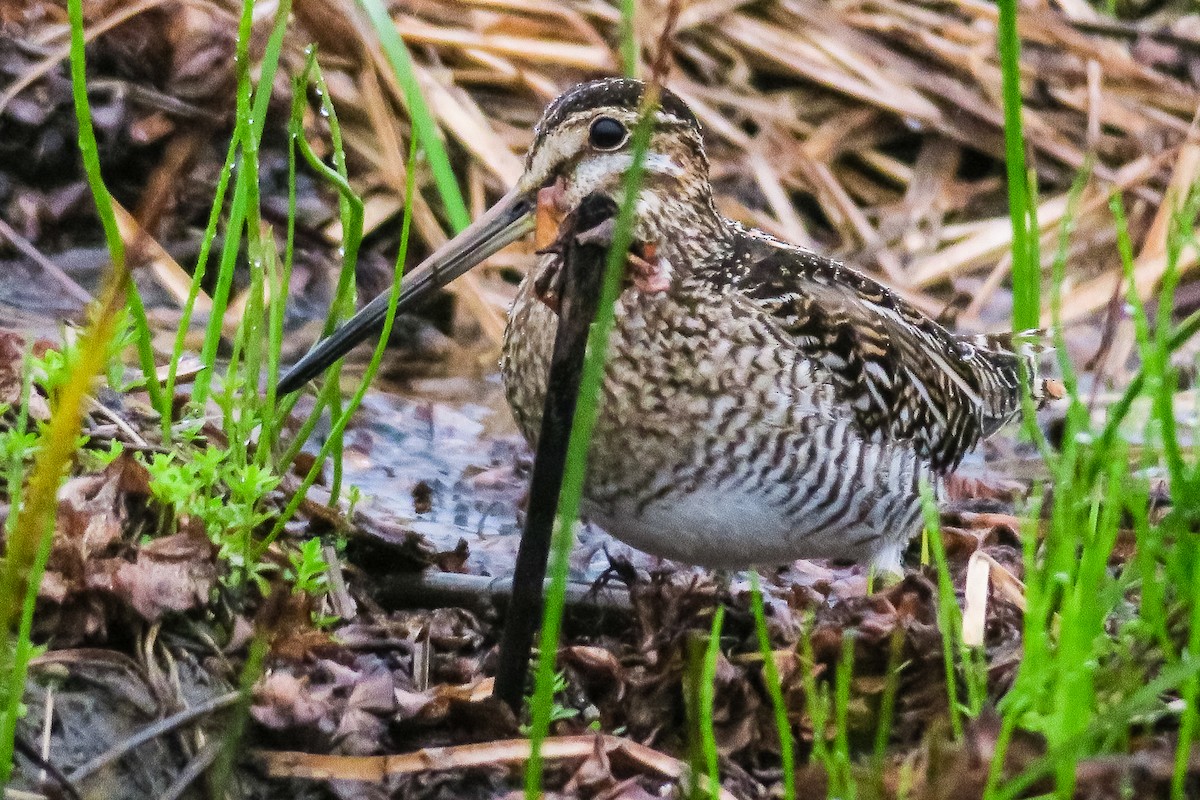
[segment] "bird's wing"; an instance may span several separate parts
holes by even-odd
[[[981,340],[956,337],[893,292],[864,275],[815,254],[747,231],[741,235],[725,276],[732,287],[772,315],[799,348],[824,367],[832,379],[836,395],[851,408],[861,429],[869,436],[908,441],[938,470],[951,468],[981,439],[1020,408],[1016,355],[986,348]]]

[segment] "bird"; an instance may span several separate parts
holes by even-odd
[[[651,114],[643,176],[633,208],[633,240],[615,309],[596,424],[590,445],[582,509],[588,520],[635,548],[660,557],[720,570],[781,565],[803,558],[861,562],[880,572],[901,573],[904,550],[921,527],[923,482],[937,492],[967,452],[1021,413],[1024,384],[1036,406],[1053,396],[1052,383],[1041,377],[1037,334],[955,335],[878,281],[841,263],[728,219],[716,207],[700,121],[680,96],[663,87],[650,111],[643,110],[647,84],[631,78],[607,78],[578,84],[551,102],[537,125],[518,183],[483,216],[406,276],[399,295],[398,310],[408,311],[441,286],[513,241],[534,234],[541,255],[516,292],[503,339],[500,369],[509,406],[522,433],[536,447],[557,320],[556,276],[562,271],[562,248],[553,246],[562,222],[591,195],[623,200],[625,176],[634,162],[633,132],[642,113]],[[383,294],[293,366],[279,386],[283,393],[299,388],[379,325],[388,308]]]

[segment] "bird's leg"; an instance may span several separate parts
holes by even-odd
[[[727,613],[734,608],[733,599],[733,585],[735,578],[745,575],[744,571],[736,570],[729,570],[722,568],[718,568],[710,570],[710,577],[713,583],[713,610],[722,605],[726,607]]]
[[[591,245],[607,247],[612,243],[616,221],[610,218],[585,231],[575,233],[573,225],[564,224],[570,215],[561,215],[558,204],[563,189],[558,184],[540,190],[539,195],[536,238],[539,246],[537,253],[542,255],[551,254],[556,255],[535,278],[535,290],[540,300],[555,313],[559,311],[562,282],[562,260],[567,244],[564,239],[567,231],[583,246]],[[665,292],[670,286],[670,268],[665,259],[657,258],[657,244],[635,242],[627,255],[628,269],[625,278],[638,290],[647,293]]]
[[[894,585],[900,582],[904,578],[903,552],[908,542],[895,542],[887,545],[871,559],[868,568],[868,594]]]
[[[670,288],[670,270],[667,262],[657,257],[657,246],[653,243],[634,242],[633,246],[627,256],[628,268],[627,277],[638,290],[649,293],[663,292]],[[580,243],[611,244],[616,220],[610,219],[592,229],[579,235]]]
[[[633,250],[628,254],[629,272],[629,277],[634,286],[641,291],[647,293],[653,293],[664,292],[670,288],[670,282],[671,272],[667,260],[657,257],[657,246],[653,243],[645,243],[640,246],[641,254]]]
[[[564,282],[562,256],[557,254],[534,279],[534,290],[539,300],[557,315],[561,309],[561,294]],[[553,251],[543,250],[539,254],[543,254]]]
[[[591,593],[596,594],[607,587],[609,583],[615,581],[620,583],[629,591],[642,582],[637,570],[627,556],[623,554],[615,556],[609,552],[607,544],[603,544],[602,548],[608,560],[608,565],[601,573],[592,586]]]

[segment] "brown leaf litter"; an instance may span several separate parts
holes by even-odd
[[[995,5],[971,2],[770,0],[758,3],[691,3],[680,16],[670,85],[693,106],[706,129],[719,206],[731,217],[871,269],[915,303],[966,330],[990,330],[1008,323],[1011,232],[1006,206]],[[514,719],[485,699],[500,617],[490,594],[467,608],[384,609],[380,586],[389,575],[436,567],[480,579],[504,574],[511,563],[527,461],[515,438],[483,430],[484,412],[430,394],[418,400],[377,394],[347,448],[347,462],[375,482],[353,520],[321,508],[329,493],[318,486],[288,535],[348,533],[345,594],[359,613],[324,632],[311,629],[312,601],[291,597],[274,611],[281,627],[252,711],[255,745],[317,752],[264,754],[269,769],[335,777],[330,792],[362,797],[364,780],[383,780],[385,791],[411,798],[506,797],[527,753]],[[1102,17],[1087,3],[1069,0],[1049,6],[1022,5],[1024,116],[1039,180],[1043,267],[1050,262],[1074,172],[1094,158],[1070,244],[1065,336],[1077,363],[1105,354],[1108,373],[1127,367],[1133,338],[1118,295],[1119,260],[1107,200],[1117,190],[1128,208],[1137,292],[1149,298],[1165,267],[1166,221],[1200,166],[1190,120],[1199,101],[1194,15],[1135,24]],[[570,609],[561,661],[566,684],[549,748],[551,796],[641,800],[677,785],[685,752],[683,684],[688,641],[707,629],[715,602],[729,606],[718,676],[716,729],[727,796],[768,797],[779,785],[778,748],[743,583],[724,587],[695,571],[652,561],[587,531],[573,565],[576,580],[591,579],[613,559],[629,587],[629,604]],[[36,624],[57,648],[84,642],[113,650],[51,652],[40,670],[73,681],[112,681],[99,653],[124,654],[117,700],[144,710],[140,724],[191,702],[181,693],[235,678],[254,608],[230,607],[208,538],[189,527],[160,540],[144,469],[125,455],[99,473],[74,475],[66,484]],[[104,162],[161,350],[173,331],[211,199],[230,131],[236,3],[88,1],[89,77]],[[962,743],[951,743],[939,720],[946,706],[933,586],[927,569],[870,595],[859,568],[798,562],[767,577],[768,622],[802,761],[819,736],[806,712],[805,669],[829,681],[847,637],[854,637],[853,735],[872,733],[891,663],[900,663],[892,756],[877,790],[864,774],[862,797],[896,797],[901,775],[911,775],[914,797],[975,797],[995,747],[995,721],[981,717]],[[391,7],[474,209],[512,184],[542,105],[575,80],[619,71],[617,11],[609,4],[420,0]],[[0,254],[0,318],[31,326],[74,315],[108,263],[75,153],[62,6],[39,2],[0,8],[0,179],[0,204],[12,249]],[[387,284],[406,178],[401,157],[411,132],[401,93],[355,8],[326,0],[297,0],[262,149],[264,212],[273,225],[286,211],[282,114],[290,80],[315,39],[343,127],[353,184],[366,200],[368,241],[359,264],[364,295]],[[975,477],[955,484],[970,504],[954,506],[944,520],[953,579],[988,656],[991,699],[1008,688],[1020,656],[1022,561],[1010,503],[1019,487]],[[427,313],[442,327],[404,321],[392,370],[404,379],[455,360],[491,366],[470,341],[496,339],[515,276],[531,263],[528,248],[513,248],[449,290],[456,302]],[[287,346],[302,349],[329,302],[338,264],[337,196],[302,172]],[[1171,737],[1146,735],[1127,756],[1082,761],[1077,796],[1102,798],[1124,782],[1138,794],[1160,792],[1170,771]],[[156,424],[133,409],[96,413],[92,432],[147,452],[158,446]],[[447,237],[427,169],[416,174],[413,255],[428,251]],[[25,336],[0,330],[0,405],[19,401]],[[180,770],[212,740],[192,729],[144,758]],[[81,691],[67,711],[48,712],[59,727],[94,724]],[[1009,758],[1012,770],[1043,756],[1044,744],[1023,738]],[[662,8],[642,2],[638,34],[652,44]],[[810,616],[814,664],[803,664],[796,650]],[[312,114],[305,132],[318,145],[329,138],[324,118]],[[46,419],[48,399],[36,390],[27,409],[33,421]],[[1191,251],[1181,260],[1184,299],[1195,289]],[[251,50],[260,54],[271,19],[258,16]],[[806,767],[805,789],[823,793],[825,775]],[[161,779],[127,796],[162,796]],[[458,396],[487,393],[475,379]]]
[[[53,345],[49,342],[41,339],[33,340],[16,331],[0,329],[0,410],[7,409],[14,410],[20,408],[26,380],[23,367],[27,353],[40,357]],[[26,408],[29,418],[38,422],[44,422],[50,418],[50,408],[45,396],[38,387],[31,386]]]

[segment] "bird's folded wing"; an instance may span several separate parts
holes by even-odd
[[[1018,407],[1015,357],[1010,353],[988,352],[944,329],[891,291],[866,276],[813,253],[755,236],[747,236],[736,257],[738,268],[730,278],[736,289],[769,312],[803,352],[826,369],[838,397],[852,409],[858,424],[866,436],[907,441],[938,470],[951,468],[992,428],[997,413],[1011,417]],[[1013,397],[990,397],[997,390]]]

